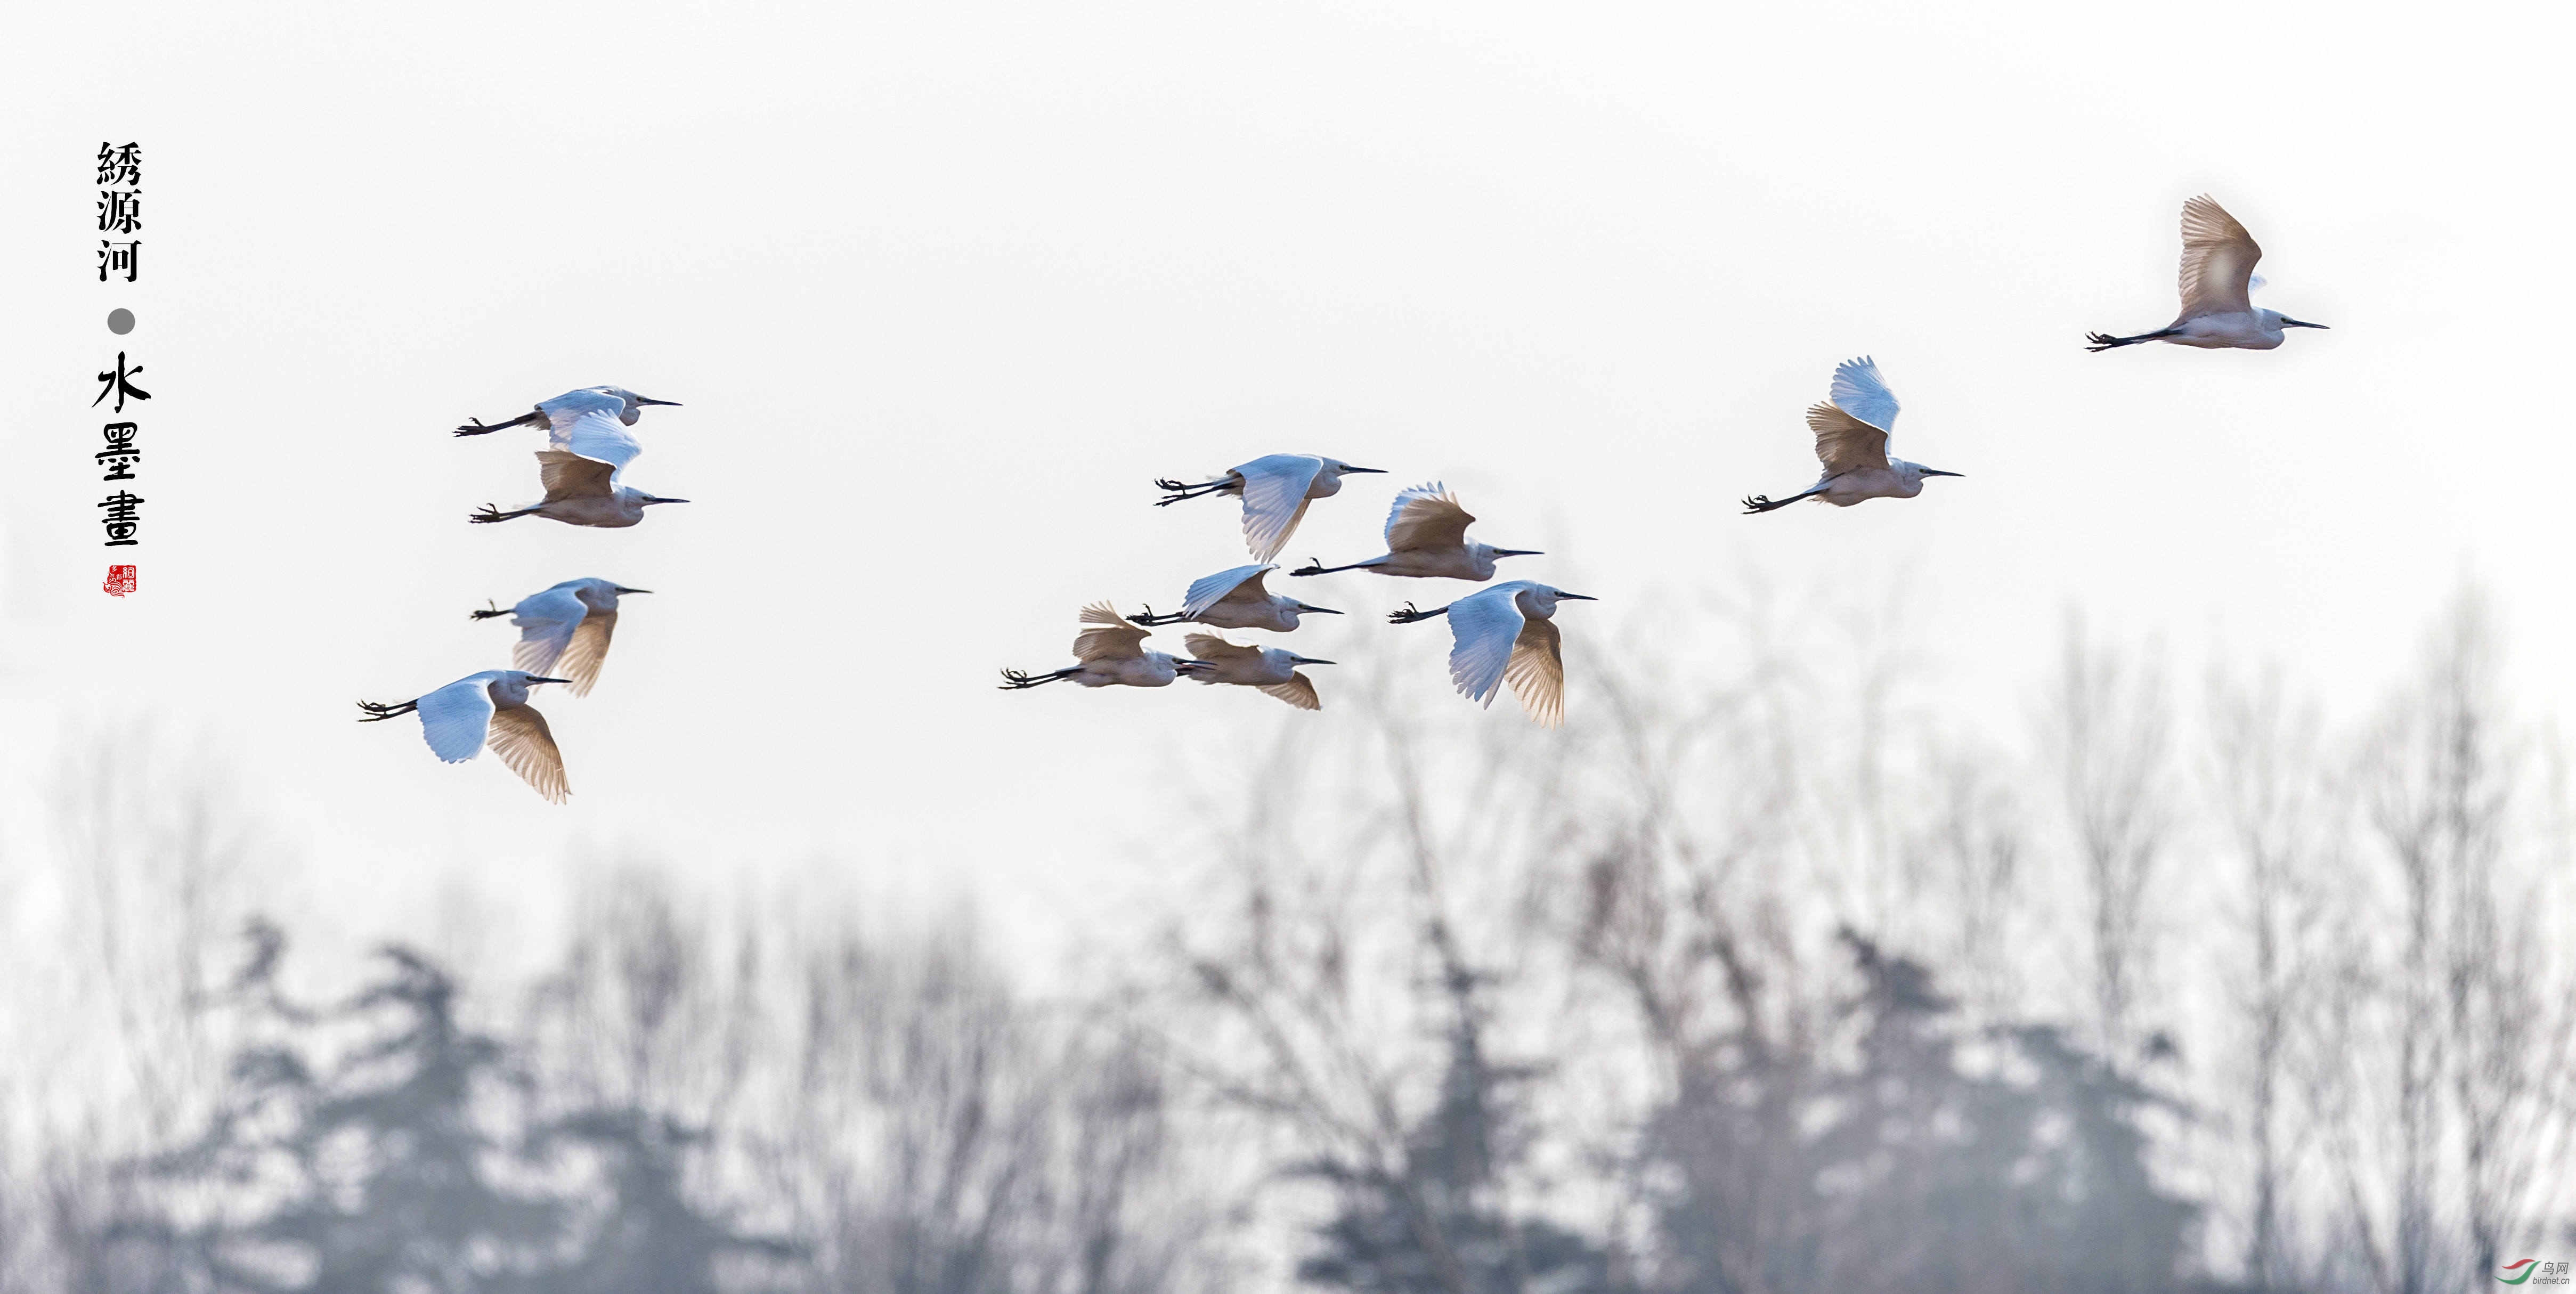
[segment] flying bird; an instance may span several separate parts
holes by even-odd
[[[1423,611],[1408,605],[1388,618],[1401,625],[1446,615],[1454,634],[1450,663],[1452,681],[1461,694],[1488,707],[1503,683],[1508,681],[1532,720],[1549,728],[1563,724],[1563,670],[1560,633],[1551,621],[1560,600],[1598,600],[1530,581],[1509,581],[1465,596],[1444,607]]]
[[[1241,628],[1288,632],[1297,629],[1302,614],[1343,614],[1337,610],[1310,605],[1284,595],[1269,595],[1263,583],[1266,572],[1276,569],[1273,565],[1241,566],[1201,578],[1188,587],[1182,612],[1157,615],[1148,606],[1143,615],[1128,617],[1133,623],[1150,626],[1191,621],[1217,628]]]
[[[1333,459],[1307,455],[1279,454],[1266,456],[1231,468],[1219,479],[1192,485],[1168,478],[1155,481],[1157,487],[1169,492],[1156,507],[1213,494],[1240,496],[1243,504],[1243,534],[1252,556],[1259,562],[1269,562],[1294,532],[1312,501],[1338,494],[1344,474],[1380,474],[1384,470],[1358,467]]]
[[[1296,668],[1301,665],[1334,664],[1330,660],[1303,657],[1281,649],[1234,644],[1215,634],[1193,633],[1185,637],[1185,644],[1195,660],[1209,667],[1192,673],[1203,684],[1230,684],[1254,687],[1293,706],[1309,711],[1320,709],[1320,701],[1312,682]]]
[[[2262,253],[2247,230],[2206,194],[2189,199],[2182,209],[2181,227],[2184,245],[2179,277],[2181,310],[2177,318],[2163,329],[2124,338],[2096,332],[2086,334],[2093,352],[2158,340],[2200,348],[2273,349],[2283,344],[2287,327],[2328,328],[2251,305],[2250,291],[2262,283],[2253,270]]]
[[[394,703],[357,702],[365,715],[360,722],[381,721],[409,713],[418,713],[428,745],[443,762],[455,763],[474,758],[488,743],[508,767],[551,803],[564,803],[569,793],[560,754],[543,715],[529,704],[531,686],[569,680],[537,676],[522,670],[493,670],[474,674],[409,701]]]
[[[1775,501],[1761,494],[1744,499],[1747,515],[1775,510],[1811,496],[1844,508],[1872,498],[1913,498],[1921,492],[1923,478],[1960,475],[1889,457],[1890,430],[1900,407],[1869,357],[1846,361],[1837,367],[1830,389],[1830,400],[1810,407],[1806,414],[1823,471],[1817,483],[1802,493]]]
[[[1085,687],[1121,686],[1158,687],[1170,685],[1179,675],[1207,668],[1202,662],[1180,660],[1166,653],[1146,650],[1140,644],[1150,633],[1121,617],[1111,604],[1104,602],[1086,607],[1079,618],[1086,627],[1078,633],[1072,649],[1080,664],[1041,675],[1004,668],[1004,689],[1023,689],[1069,678]]]
[[[646,507],[657,504],[691,502],[683,498],[662,497],[616,483],[623,464],[563,450],[551,449],[536,451],[544,497],[541,503],[505,512],[488,503],[468,520],[477,523],[497,523],[533,514],[573,525],[606,528],[630,527],[639,523]]]
[[[1465,539],[1465,530],[1475,520],[1440,483],[1435,482],[1409,488],[1396,497],[1385,527],[1387,554],[1342,566],[1323,567],[1317,561],[1289,573],[1293,576],[1309,576],[1362,568],[1388,576],[1461,579],[1482,582],[1494,576],[1497,558],[1522,555],[1541,555],[1539,550],[1501,549]]]
[[[616,386],[601,386],[576,390],[536,404],[531,412],[499,423],[485,424],[478,417],[454,430],[459,437],[488,434],[514,426],[548,426],[559,447],[570,426],[584,414],[601,408],[604,397],[608,413],[629,428],[638,421],[642,406],[680,407],[678,402],[651,399]]]
[[[585,697],[596,681],[617,622],[621,595],[648,594],[651,590],[625,587],[599,577],[568,580],[526,597],[507,610],[493,608],[469,613],[477,621],[510,615],[521,635],[512,652],[515,667],[533,674],[543,674],[561,665],[574,696]]]

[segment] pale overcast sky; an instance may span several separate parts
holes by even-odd
[[[2527,7],[1128,4],[374,6],[22,5],[0,56],[0,373],[0,719],[22,776],[62,730],[145,710],[221,749],[252,802],[306,842],[316,899],[362,914],[416,910],[454,876],[546,900],[566,851],[637,843],[744,872],[829,853],[873,888],[980,887],[1023,923],[1083,910],[1137,878],[1123,847],[1177,807],[1173,751],[1307,717],[1243,691],[997,692],[996,667],[1062,665],[1082,603],[1175,605],[1190,578],[1245,561],[1227,501],[1153,509],[1150,482],[1290,450],[1390,468],[1317,505],[1283,559],[1368,556],[1393,491],[1435,477],[1456,487],[1491,542],[1548,549],[1507,569],[1604,598],[1562,622],[1584,724],[1582,658],[1658,625],[1650,599],[1735,595],[1753,578],[1814,607],[1902,597],[1904,633],[1966,713],[2016,705],[2075,606],[2121,637],[2274,660],[2352,705],[2399,670],[2440,598],[2472,573],[2497,591],[2520,684],[2551,714],[2568,705],[2558,463],[2569,437],[2550,336],[2569,296],[2562,8]],[[642,586],[592,697],[544,696],[577,795],[551,807],[491,761],[439,766],[411,724],[356,725],[353,698],[402,699],[507,660],[508,631],[464,612],[585,574]],[[686,403],[647,414],[633,484],[693,500],[624,531],[464,523],[471,507],[533,500],[532,431],[457,441],[447,428],[598,382]],[[2172,317],[2181,201],[2210,191],[2263,243],[2264,303],[2328,325],[2270,353],[2081,349],[2085,330],[2146,331]],[[1896,452],[1964,475],[1910,500],[1739,517],[1739,496],[1799,489],[1816,471],[1801,416],[1842,358],[1869,353],[1903,400]],[[91,375],[122,349],[147,367],[139,594],[102,596]],[[145,271],[132,289],[95,281],[92,156],[102,138],[144,146]],[[1379,648],[1385,608],[1461,590],[1340,575],[1305,595],[1360,613],[1295,645],[1343,660]],[[1704,619],[1677,623],[1668,655],[1718,650]]]

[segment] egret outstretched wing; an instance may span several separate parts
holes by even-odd
[[[543,715],[530,706],[495,711],[490,722],[490,746],[506,765],[550,802],[563,803],[570,794],[560,754]]]
[[[2262,251],[2246,229],[2206,194],[2192,198],[2184,205],[2181,224],[2184,246],[2180,270],[2181,318],[2250,311],[2250,281]]]
[[[1561,633],[1550,619],[1528,618],[1516,637],[1505,676],[1531,718],[1545,727],[1562,726],[1564,677],[1561,653]]]
[[[1450,662],[1453,683],[1461,694],[1489,706],[1511,664],[1525,619],[1514,598],[1523,582],[1513,582],[1473,594],[1452,603],[1447,612],[1454,639]]]
[[[489,674],[477,674],[450,684],[419,697],[415,703],[428,744],[442,761],[453,763],[471,759],[482,750],[496,708],[488,692]]]
[[[1888,432],[1858,419],[1833,403],[1820,403],[1807,410],[1807,421],[1815,436],[1815,448],[1826,478],[1865,468],[1887,468],[1889,461],[1887,456]]]
[[[589,611],[570,586],[560,585],[522,599],[514,609],[513,625],[521,629],[521,637],[512,650],[514,667],[533,674],[546,675],[569,644]]]
[[[562,677],[569,681],[569,691],[576,696],[586,696],[595,683],[610,644],[618,614],[614,611],[591,612],[575,627],[561,656]]]
[[[608,497],[614,493],[613,481],[614,469],[610,464],[561,450],[549,449],[536,451],[546,502],[550,503],[577,498]]]
[[[1386,540],[1390,553],[1419,549],[1435,550],[1456,548],[1464,543],[1464,532],[1476,518],[1467,512],[1442,483],[1435,482],[1408,488],[1396,497],[1386,525]]]
[[[1086,607],[1081,614],[1081,622],[1089,627],[1078,633],[1073,650],[1078,660],[1087,663],[1100,660],[1134,659],[1142,656],[1141,644],[1150,632],[1125,621],[1110,603],[1104,602]]]
[[[1248,583],[1247,597],[1257,599],[1267,597],[1262,581],[1264,574],[1275,567],[1271,565],[1251,565],[1233,568],[1204,577],[1192,583],[1187,591],[1183,617],[1195,618],[1219,602],[1227,599]]]
[[[537,406],[549,418],[551,447],[610,465],[612,486],[622,482],[622,470],[642,452],[640,444],[623,423],[624,402],[620,398],[592,389],[562,394]]]
[[[1288,682],[1260,686],[1258,690],[1303,710],[1315,711],[1320,709],[1320,700],[1312,682],[1300,671],[1292,675]]]
[[[1892,432],[1893,423],[1899,411],[1899,402],[1884,382],[1871,357],[1863,357],[1846,361],[1837,367],[1830,389],[1829,401],[1859,421],[1886,432]]]
[[[1301,521],[1309,503],[1307,493],[1323,467],[1322,459],[1304,455],[1269,455],[1231,469],[1242,478],[1243,530],[1248,549],[1259,561],[1272,560]]]
[[[1261,649],[1255,646],[1234,644],[1218,635],[1202,633],[1191,633],[1185,637],[1184,644],[1194,658],[1214,662],[1236,662],[1260,657]]]

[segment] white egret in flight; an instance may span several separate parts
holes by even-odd
[[[1963,475],[1889,457],[1890,430],[1900,407],[1870,358],[1864,357],[1839,364],[1832,381],[1829,401],[1811,406],[1806,415],[1823,471],[1817,483],[1802,493],[1778,500],[1759,495],[1743,500],[1748,514],[1772,511],[1811,496],[1844,508],[1872,498],[1910,498],[1920,494],[1924,477]]]
[[[409,701],[398,703],[357,702],[365,715],[361,722],[380,721],[408,713],[418,713],[428,745],[439,758],[452,764],[474,758],[488,743],[508,767],[550,802],[563,803],[569,794],[560,753],[542,714],[528,704],[531,686],[569,681],[537,676],[521,670],[493,670],[474,674]]]
[[[1422,612],[1409,604],[1389,617],[1393,623],[1406,624],[1446,615],[1454,634],[1449,670],[1459,693],[1488,707],[1503,683],[1508,681],[1532,720],[1550,728],[1563,724],[1563,671],[1560,634],[1551,619],[1560,600],[1598,600],[1530,581],[1510,581],[1465,596],[1444,607]]]
[[[477,523],[496,523],[534,514],[569,524],[588,527],[621,528],[639,524],[646,507],[656,504],[690,502],[683,498],[660,497],[616,482],[623,465],[561,449],[536,450],[545,497],[537,504],[505,512],[488,503],[468,520]]]
[[[1434,482],[1409,488],[1396,497],[1385,527],[1387,554],[1342,566],[1323,567],[1317,561],[1289,573],[1293,576],[1311,576],[1359,568],[1390,576],[1452,578],[1481,582],[1493,577],[1497,558],[1522,555],[1540,555],[1540,550],[1501,549],[1465,539],[1464,531],[1477,518],[1466,512],[1444,485]]]
[[[2180,268],[2181,314],[2163,329],[2124,338],[2088,332],[2089,350],[2097,351],[2154,341],[2203,348],[2273,349],[2283,344],[2287,327],[2328,328],[2251,305],[2250,290],[2262,284],[2253,272],[2262,252],[2246,229],[2205,193],[2184,203],[2181,225],[2184,247]]]
[[[1236,495],[1243,500],[1243,535],[1253,558],[1268,563],[1295,531],[1311,501],[1338,494],[1344,474],[1380,474],[1384,470],[1356,467],[1332,458],[1276,453],[1230,468],[1219,479],[1192,485],[1173,479],[1157,479],[1156,486],[1169,492],[1156,507],[1209,495]]]
[[[532,412],[499,423],[485,424],[478,417],[454,430],[459,437],[487,434],[514,426],[546,426],[560,448],[571,424],[585,413],[601,409],[604,397],[606,412],[625,426],[633,426],[639,419],[641,406],[680,407],[678,402],[652,399],[615,386],[600,386],[568,392],[535,405]]]
[[[524,598],[508,610],[493,608],[469,613],[477,621],[510,615],[521,635],[513,650],[514,665],[533,674],[544,674],[560,666],[576,698],[586,696],[595,683],[619,616],[619,596],[652,592],[593,577],[566,581]]]
[[[1343,614],[1337,610],[1314,606],[1283,595],[1268,594],[1263,583],[1266,572],[1276,569],[1272,564],[1235,567],[1200,579],[1188,587],[1182,612],[1157,615],[1148,607],[1143,615],[1128,617],[1133,623],[1149,626],[1191,621],[1217,628],[1240,628],[1290,632],[1298,627],[1301,614]]]
[[[1104,602],[1086,607],[1079,618],[1086,627],[1077,634],[1073,650],[1080,664],[1041,675],[1004,668],[1004,689],[1024,689],[1067,678],[1089,688],[1117,685],[1159,687],[1171,684],[1179,675],[1206,667],[1200,662],[1180,660],[1166,653],[1145,650],[1140,644],[1151,634],[1120,616],[1111,604]]]
[[[1229,684],[1253,687],[1302,710],[1320,710],[1320,701],[1311,681],[1296,668],[1301,665],[1334,664],[1330,660],[1303,657],[1281,649],[1234,644],[1215,634],[1192,633],[1184,641],[1193,658],[1209,667],[1192,674],[1204,684]]]

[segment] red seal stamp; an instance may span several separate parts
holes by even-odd
[[[137,587],[137,565],[111,565],[102,587],[111,596],[122,597],[135,591]]]

